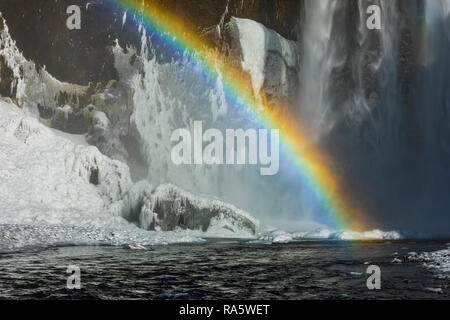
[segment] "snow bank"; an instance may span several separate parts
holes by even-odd
[[[266,94],[282,97],[294,98],[298,81],[299,63],[297,58],[299,55],[298,43],[284,38],[276,32],[253,20],[232,17],[226,28],[226,32],[231,40],[231,46],[235,50],[242,56],[242,68],[250,74],[255,95],[259,95],[262,88]]]

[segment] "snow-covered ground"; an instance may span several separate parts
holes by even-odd
[[[2,205],[1,224],[37,224],[41,223],[71,225],[88,225],[100,227],[114,226],[125,221],[116,214],[110,214],[107,209],[109,205],[120,199],[125,191],[129,189],[132,183],[129,177],[128,167],[122,163],[110,159],[102,155],[95,147],[78,145],[63,137],[57,136],[48,128],[35,119],[24,115],[21,109],[14,105],[0,102],[0,201]],[[92,184],[92,180],[99,180],[98,185]]]
[[[126,246],[132,249],[145,249],[152,245],[163,245],[175,243],[182,243],[203,242],[202,233],[198,231],[183,230],[163,232],[151,232],[140,229],[131,224],[125,224],[120,227],[107,228],[71,226],[40,224],[36,225],[0,224],[0,252],[8,252],[20,250],[28,250],[44,248],[53,246],[92,245]]]
[[[257,221],[246,213],[217,200],[198,197],[171,186],[161,186],[154,191],[148,183],[132,184],[128,166],[116,160],[112,160],[100,153],[96,147],[86,145],[81,136],[70,135],[48,128],[38,120],[27,115],[16,105],[0,100],[0,250],[40,245],[65,244],[90,244],[103,243],[123,245],[127,243],[144,245],[199,241],[203,235],[220,236],[249,237],[256,232]],[[171,230],[153,232],[141,229],[141,215],[137,221],[125,219],[131,217],[130,212],[138,207],[142,214],[144,206],[157,220],[156,226],[169,225]],[[191,230],[181,231],[169,231],[181,229],[176,223],[170,226],[167,221],[190,213],[195,215],[196,212],[202,213],[203,230],[195,224]],[[173,211],[171,216],[153,212],[159,203],[165,202]],[[191,204],[189,208],[182,207],[187,203]]]

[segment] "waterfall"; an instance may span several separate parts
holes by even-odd
[[[395,154],[402,143],[400,138],[401,132],[401,114],[402,110],[398,74],[398,66],[399,56],[398,51],[400,27],[399,26],[401,19],[398,10],[398,1],[381,0],[380,5],[383,14],[382,27],[379,33],[379,43],[380,47],[379,58],[379,69],[374,71],[378,78],[378,96],[380,97],[376,112],[372,116],[377,116],[371,122],[374,126],[375,138],[376,140],[372,142],[377,152],[377,161],[381,161],[388,155]],[[361,23],[366,23],[367,15],[361,18]]]
[[[450,83],[450,0],[439,0],[435,1],[427,1],[425,5],[424,22],[422,30],[422,54],[421,61],[423,68],[417,77],[418,98],[415,102],[415,111],[419,120],[418,126],[421,133],[420,140],[420,181],[422,185],[421,206],[425,210],[431,210],[439,212],[446,212],[448,207],[448,183],[449,179],[448,166],[450,159],[450,91],[448,90]]]
[[[310,1],[306,0],[301,28],[302,50],[302,64],[300,79],[299,119],[305,119],[317,143],[323,145],[336,161],[356,197],[367,207],[371,209],[376,220],[390,228],[409,227],[420,222],[432,207],[437,211],[432,213],[438,216],[446,204],[442,192],[448,191],[448,170],[444,169],[442,151],[448,152],[448,115],[449,95],[445,89],[449,82],[449,1],[425,1],[425,12],[413,10],[424,3],[410,2],[408,7],[398,1],[381,0],[377,1],[336,1],[330,0]],[[422,20],[423,14],[426,26],[423,36],[423,67],[417,66],[413,52],[417,44],[415,31],[419,29],[416,25]],[[368,16],[367,6],[377,4],[381,10],[381,30],[369,30],[366,25]],[[401,220],[405,226],[399,226]]]
[[[304,6],[304,21],[301,29],[302,49],[302,63],[300,84],[301,97],[300,106],[302,109],[302,115],[306,117],[316,137],[320,137],[321,134],[329,132],[333,126],[332,103],[330,95],[332,83],[332,74],[334,69],[343,64],[344,60],[338,47],[339,38],[334,30],[334,19],[336,12],[346,3],[338,0],[306,0]]]
[[[450,65],[449,61],[450,47],[450,0],[439,0],[437,1],[427,1],[425,8],[425,23],[422,35],[423,39],[422,43],[425,54],[422,62],[425,68],[423,72],[423,76],[420,80],[419,86],[421,93],[420,107],[422,112],[421,122],[421,126],[424,132],[424,139],[428,147],[431,148],[448,150],[446,146],[447,142],[437,135],[442,132],[437,131],[448,129],[449,114],[450,108],[450,95],[448,88],[450,77]],[[433,153],[429,148],[427,154]]]
[[[398,63],[399,22],[398,3],[394,1],[377,1],[383,13],[381,30],[369,30],[366,25],[368,5],[372,3],[366,0],[358,0],[356,4],[358,16],[354,19],[352,9],[353,3],[348,1],[322,0],[305,0],[304,19],[301,30],[302,48],[301,89],[300,100],[301,116],[307,119],[311,129],[318,140],[331,132],[344,121],[350,122],[352,126],[359,127],[364,121],[369,125],[369,131],[365,133],[365,142],[370,144],[379,155],[394,152],[399,143],[400,102],[397,69]],[[357,26],[346,23],[351,19],[358,21]],[[349,80],[346,73],[352,75]],[[341,83],[347,80],[349,84]]]

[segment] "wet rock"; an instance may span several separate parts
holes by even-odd
[[[50,119],[53,117],[54,113],[54,109],[50,107],[43,105],[42,105],[38,103],[38,108],[40,117],[44,119]]]
[[[116,88],[117,84],[117,81],[113,79],[114,80],[110,80],[108,83],[107,82],[106,89],[115,88]]]
[[[56,108],[55,113],[51,121],[51,127],[73,134],[82,134],[87,132],[88,128],[88,122],[83,112],[81,111],[76,112],[71,106],[65,105],[64,107],[60,107]]]

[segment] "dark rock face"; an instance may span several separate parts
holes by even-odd
[[[106,81],[118,77],[113,67],[113,60],[108,48],[120,32],[121,24],[115,24],[113,19],[117,19],[118,13],[112,13],[101,6],[102,1],[64,0],[49,1],[43,0],[35,0],[31,6],[28,0],[5,0],[0,2],[0,11],[7,22],[11,35],[17,42],[19,49],[23,51],[26,58],[33,61],[39,66],[46,66],[48,71],[58,79],[62,81],[86,85],[90,82]],[[66,26],[67,15],[66,10],[68,5],[80,5],[82,18],[82,30],[68,30]],[[85,7],[88,2],[92,3],[87,11]]]
[[[45,65],[47,70],[59,80],[77,84],[86,85],[90,82],[101,82],[105,83],[112,79],[118,79],[118,74],[114,67],[114,62],[110,48],[117,38],[122,47],[131,44],[139,47],[139,35],[135,21],[130,19],[122,26],[123,13],[109,4],[107,0],[34,0],[31,6],[29,0],[1,0],[0,5],[0,11],[7,22],[12,38],[16,40],[19,49],[23,51],[26,58],[35,62],[38,67]],[[212,26],[219,24],[223,15],[226,23],[232,15],[257,20],[288,38],[295,36],[292,26],[296,24],[298,13],[299,1],[269,0],[246,1],[236,0],[210,0],[206,1],[188,0],[183,1],[171,0],[158,0],[174,13],[186,19],[198,27],[200,32]],[[66,12],[68,5],[78,5],[81,9],[81,30],[69,30],[66,26],[67,16]],[[224,15],[228,4],[228,13]],[[5,93],[5,88],[0,88]]]
[[[222,18],[224,24],[228,23],[232,16],[241,18],[245,18],[260,22],[269,28],[274,30],[287,39],[291,39],[296,40],[297,35],[295,30],[303,0],[298,1],[292,0],[253,0],[249,1],[235,0],[209,0],[205,1],[189,0],[178,1],[176,0],[157,0],[165,7],[169,9],[175,14],[198,26],[202,30],[219,24]]]
[[[11,69],[6,65],[5,60],[4,58],[0,56],[0,80],[1,78],[0,85],[0,96],[8,96],[13,97],[16,95],[15,90],[16,89],[12,87],[12,84],[14,79],[14,75]],[[0,28],[2,27],[1,25]]]

